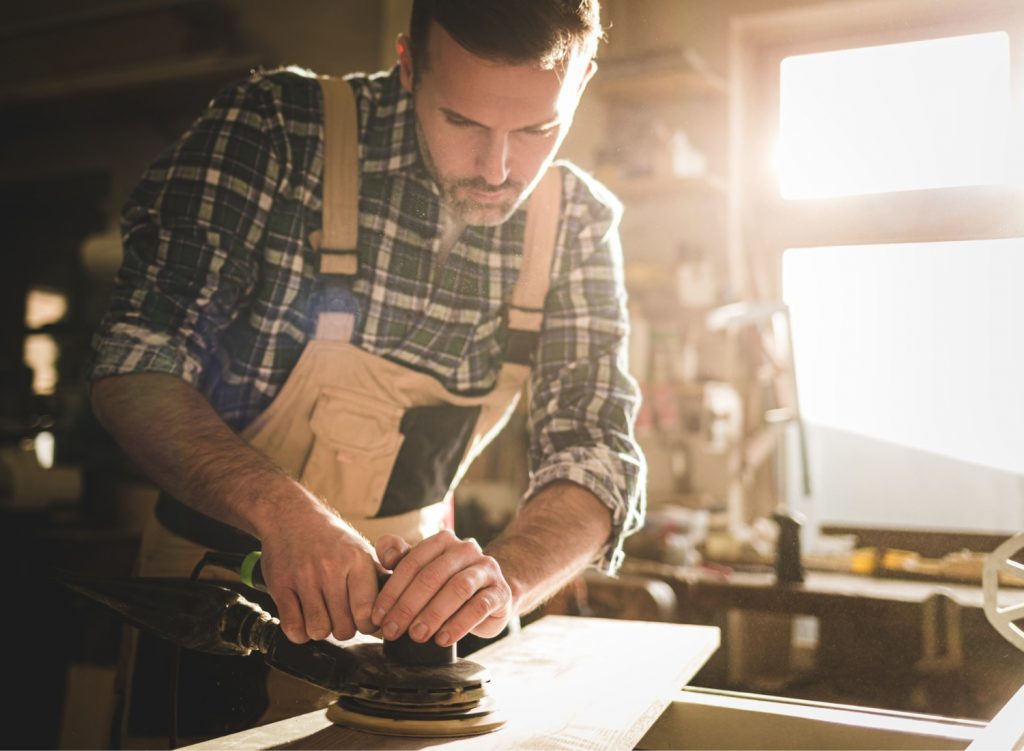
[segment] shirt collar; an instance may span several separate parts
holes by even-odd
[[[366,85],[358,96],[361,106],[368,106],[369,116],[362,140],[364,155],[362,166],[364,173],[386,174],[413,169],[425,172],[420,154],[416,131],[413,97],[401,85],[398,65],[390,71],[380,72],[366,79]]]

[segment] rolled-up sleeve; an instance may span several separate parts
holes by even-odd
[[[606,545],[593,563],[607,573],[614,574],[623,559],[622,546],[626,537],[642,525],[645,511],[645,461],[634,437],[633,426],[640,398],[638,385],[628,372],[627,351],[628,323],[618,222],[621,211],[610,195],[603,205],[592,201],[563,223],[564,250],[556,257],[534,371],[529,419],[532,478],[525,497],[531,499],[544,485],[557,480],[569,480],[591,491],[610,511],[613,529]],[[573,174],[570,185],[581,179]]]
[[[270,99],[255,79],[222,91],[187,132],[149,167],[127,200],[122,216],[123,259],[107,313],[94,337],[90,379],[135,372],[156,372],[176,375],[195,385],[216,349],[218,335],[237,315],[239,302],[251,292],[256,282],[256,251],[264,232],[280,176],[280,159],[276,156]]]

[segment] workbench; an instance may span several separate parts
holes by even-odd
[[[654,578],[670,583],[679,599],[678,608],[734,608],[824,616],[849,612],[854,607],[860,614],[891,618],[920,613],[921,605],[937,596],[946,597],[962,608],[981,611],[983,604],[982,587],[974,584],[873,577],[833,572],[807,571],[803,583],[779,584],[773,572],[731,571],[727,573],[631,559],[623,567],[623,573]],[[1003,588],[1000,605],[1009,605],[1024,602],[1024,589]]]
[[[700,676],[701,685],[744,687],[755,691],[784,692],[786,681],[818,681],[823,691],[808,691],[817,698],[826,693],[831,700],[958,716],[990,718],[1019,687],[1024,671],[1024,655],[1005,642],[984,617],[982,587],[973,584],[871,577],[835,572],[807,571],[803,583],[779,584],[771,571],[733,571],[726,573],[629,558],[623,568],[624,576],[641,577],[670,585],[675,595],[673,621],[720,625],[723,629],[723,648]],[[791,651],[793,617],[816,618],[817,639],[810,656]],[[1024,588],[1002,587],[999,604],[1004,607],[1024,602]],[[811,659],[810,668],[796,664]]]
[[[509,722],[502,728],[486,735],[453,739],[419,739],[374,735],[331,724],[322,710],[188,747],[194,749],[238,750],[271,748],[368,749],[523,749],[633,748],[680,690],[720,644],[718,630],[713,627],[548,615],[471,656],[492,674],[492,693]]]
[[[493,734],[457,739],[425,739],[376,736],[333,725],[321,710],[188,747],[195,750],[292,749],[589,749],[947,749],[951,751],[1024,748],[1024,688],[1018,692],[999,715],[989,723],[959,719],[682,687],[719,644],[717,629],[701,626],[559,616],[547,616],[473,656],[492,672],[495,693],[509,717],[508,725]]]

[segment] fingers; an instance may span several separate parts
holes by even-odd
[[[397,564],[410,550],[408,543],[400,536],[391,534],[385,534],[380,537],[375,544],[375,551],[382,566],[389,570],[394,569]],[[370,623],[373,632],[380,628],[387,611],[379,603],[374,603]]]
[[[357,630],[364,633],[372,633],[377,630],[370,618],[373,603],[378,593],[376,566],[363,564],[350,567],[347,574],[340,572],[326,579],[324,590],[329,605],[331,632],[336,639],[343,641],[353,638]]]
[[[473,630],[485,635],[496,635],[511,615],[511,591],[496,561],[483,553],[475,540],[461,540],[448,530],[419,543],[402,557],[390,579],[378,596],[374,608],[374,622],[381,626],[385,639],[394,639],[407,630],[413,641],[424,642],[432,638],[440,645],[447,646]]]
[[[277,603],[284,632],[291,641],[323,640],[332,634],[339,640],[351,639],[358,630],[369,634],[381,628],[385,639],[394,639],[406,632],[418,643],[433,639],[444,647],[472,632],[484,636],[497,635],[512,614],[511,591],[495,559],[484,554],[473,539],[462,540],[447,530],[411,547],[396,535],[384,535],[372,549],[362,538],[340,540],[336,535],[317,544],[282,546],[280,557],[270,550],[269,540],[264,540],[265,573],[271,594]],[[378,593],[377,578],[381,565],[394,570],[385,587]]]
[[[334,577],[325,582],[325,592],[330,618],[330,633],[337,639],[344,641],[353,637],[357,628],[350,603],[349,589],[346,585],[346,579],[339,577]],[[324,636],[318,638],[327,638]]]
[[[323,640],[333,632],[349,633],[348,639],[355,633],[344,585],[335,588],[330,578],[321,577],[311,570],[294,571],[283,576],[268,588],[277,605],[282,628],[291,642],[302,643],[311,640]]]
[[[332,634],[339,640],[351,639],[358,629],[369,634],[377,630],[370,618],[373,604],[378,592],[377,581],[379,566],[368,543],[356,544],[347,541],[330,546],[319,552],[304,550],[298,556],[294,550],[284,550],[280,556],[264,549],[264,572],[269,591],[278,608],[282,629],[291,642],[300,643],[310,640],[323,640]]]
[[[306,635],[311,640],[323,640],[331,633],[332,625],[332,616],[328,611],[321,589],[317,587],[306,587],[299,595]]]
[[[338,598],[349,603],[351,608],[351,615],[356,629],[363,633],[374,633],[377,629],[371,618],[372,608],[378,593],[377,579],[378,573],[376,566],[362,566],[362,567],[350,569],[347,579],[347,600]],[[354,631],[346,636],[340,636],[336,630],[334,635],[341,640],[352,638]]]
[[[353,638],[358,630],[364,633],[373,633],[376,629],[370,618],[371,608],[377,593],[377,573],[374,566],[359,566],[351,568],[347,575],[339,574],[313,580],[306,584],[299,595],[292,589],[286,588],[276,594],[272,593],[278,607],[282,628],[289,639],[297,644],[309,640],[322,640],[331,635],[342,641]]]
[[[485,638],[491,638],[499,635],[513,615],[510,605],[511,595],[506,596],[497,586],[480,591],[447,622],[441,631],[447,633],[455,642],[469,633]]]
[[[483,580],[492,583],[479,587],[468,600],[456,586],[455,579],[438,595],[416,620],[425,624],[427,632],[436,631],[435,641],[441,646],[447,646],[461,639],[471,632],[484,637],[496,636],[503,629],[511,615],[511,594],[504,580],[485,571]],[[479,570],[488,568],[482,564],[473,568]],[[417,628],[415,621],[411,629]]]
[[[398,535],[387,534],[382,536],[376,541],[375,548],[378,559],[384,568],[390,570],[394,569],[398,563],[409,551],[410,547],[406,541]]]
[[[294,643],[300,644],[308,641],[299,600],[293,590],[283,589],[276,593],[271,593],[278,609],[281,627],[288,639]]]

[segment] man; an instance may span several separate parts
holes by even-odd
[[[627,329],[615,200],[569,163],[551,164],[596,66],[592,58],[601,32],[597,0],[415,0],[409,34],[397,39],[399,65],[392,73],[347,79],[355,100],[359,205],[345,225],[357,234],[358,269],[339,284],[322,257],[343,258],[330,249],[326,175],[341,172],[332,161],[330,127],[322,128],[329,89],[293,72],[267,73],[222,93],[184,137],[152,166],[132,195],[124,213],[125,258],[112,306],[95,340],[91,401],[101,422],[166,493],[142,544],[142,573],[186,575],[201,548],[231,546],[234,532],[261,547],[265,578],[286,635],[295,642],[377,632],[447,645],[469,634],[492,638],[592,563],[611,573],[620,565],[622,539],[642,523],[644,462],[631,436],[638,391],[625,369]],[[512,395],[529,374],[532,481],[518,516],[486,550],[425,521],[509,411],[490,397],[503,389]],[[431,452],[435,428],[454,447],[436,484],[422,487],[413,443]],[[525,249],[545,206],[553,212],[548,256]],[[389,582],[378,592],[377,573],[393,569]],[[538,198],[542,179],[554,201]]]

